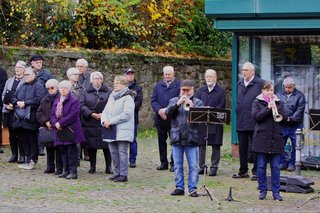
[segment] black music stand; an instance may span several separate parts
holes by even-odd
[[[206,159],[206,155],[208,142],[208,138],[209,124],[216,124],[221,125],[230,123],[230,110],[228,109],[217,108],[207,107],[198,107],[200,108],[191,107],[189,111],[189,122],[192,123],[205,124],[206,126],[206,136],[205,140],[206,142],[205,147],[206,145],[206,150],[204,158]],[[218,204],[220,205],[220,201],[215,197],[212,194],[206,186],[206,182],[207,166],[205,162],[204,169],[204,183],[203,187],[206,193],[202,195],[205,196],[209,196],[212,202],[213,200],[212,196],[213,197],[214,197]]]
[[[316,109],[309,109],[309,114],[308,112],[309,120],[309,124],[310,130],[316,131],[320,131],[320,110]]]

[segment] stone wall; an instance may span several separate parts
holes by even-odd
[[[85,58],[89,63],[90,68],[95,71],[103,72],[107,85],[112,86],[114,76],[123,74],[123,69],[127,66],[131,66],[136,71],[136,79],[143,89],[144,100],[140,115],[140,122],[142,126],[149,126],[153,124],[153,112],[150,103],[150,98],[154,84],[158,81],[162,79],[162,68],[166,65],[172,65],[176,72],[175,76],[179,79],[191,79],[195,81],[197,87],[202,85],[205,82],[204,75],[205,70],[210,68],[217,70],[219,83],[227,92],[227,107],[231,108],[231,60],[217,60],[189,59],[176,58],[172,57],[149,56],[133,53],[112,53],[104,51],[74,50],[57,50],[26,48],[18,48],[1,46],[0,58],[1,66],[5,68],[10,76],[13,76],[14,66],[17,60],[23,60],[27,62],[32,54],[40,54],[44,56],[44,66],[52,72],[57,80],[67,79],[65,73],[67,69],[75,65],[76,60],[80,58]]]

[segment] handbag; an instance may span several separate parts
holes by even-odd
[[[113,125],[109,126],[109,128],[101,127],[101,135],[103,140],[115,140],[116,138],[117,127],[116,125]]]
[[[3,103],[8,105],[12,102],[12,98],[14,94],[14,92],[10,90],[7,90],[5,94],[3,99]]]
[[[41,127],[39,128],[38,139],[38,143],[41,144],[51,142],[53,141],[53,130],[51,130],[45,127]]]
[[[14,109],[14,113],[15,117],[19,120],[25,120],[30,119],[31,110],[31,106],[26,106],[23,108],[18,108],[18,107]]]
[[[71,128],[70,126],[67,126],[62,129],[57,131],[57,140],[60,141],[69,142],[73,142],[74,140],[74,132]]]

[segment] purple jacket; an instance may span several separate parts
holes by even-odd
[[[68,126],[72,127],[71,128],[74,132],[74,141],[72,142],[57,141],[57,129],[54,128],[54,144],[55,146],[62,145],[69,145],[75,143],[81,143],[85,141],[85,136],[81,126],[80,117],[80,103],[78,99],[77,99],[69,93],[63,103],[63,115],[61,119],[57,119],[55,115],[56,109],[57,109],[57,105],[60,100],[60,96],[56,98],[55,102],[54,102],[50,116],[50,121],[53,126],[58,122],[62,128]]]

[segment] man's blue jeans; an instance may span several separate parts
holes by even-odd
[[[130,152],[129,161],[131,163],[136,163],[137,151],[138,147],[136,137],[137,139],[137,132],[138,124],[135,124],[134,129],[134,138],[133,143],[130,143],[130,147],[129,154]]]
[[[266,166],[269,160],[270,163],[271,173],[271,188],[273,193],[279,193],[280,189],[280,164],[279,166],[280,158],[281,154],[275,154],[257,153],[257,166],[258,186],[260,192],[265,191],[267,191],[267,178],[266,173],[267,169]]]
[[[295,133],[298,128],[302,128],[301,124],[297,126],[293,127],[286,127],[282,128],[283,146],[284,148],[286,144],[289,137],[290,139],[292,144],[291,149],[292,147],[291,153],[291,157],[287,163],[286,161],[286,157],[285,153],[281,155],[280,165],[281,163],[282,167],[295,167],[296,151],[296,135]]]
[[[174,163],[175,180],[176,188],[184,191],[184,170],[183,166],[184,158],[184,154],[185,152],[188,164],[189,175],[188,176],[188,191],[191,192],[197,189],[198,179],[199,181],[198,170],[198,161],[199,151],[198,147],[194,146],[190,146],[172,145],[172,151]]]

